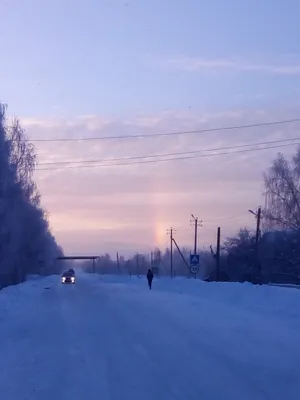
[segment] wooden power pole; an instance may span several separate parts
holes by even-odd
[[[171,251],[170,258],[170,268],[171,278],[173,278],[173,228],[171,228],[170,235],[170,253]]]
[[[258,248],[259,240],[260,230],[261,214],[261,207],[259,207],[258,210],[257,214],[257,218],[256,235],[255,240],[256,254],[256,258],[258,261]]]
[[[220,227],[218,227],[217,232],[217,242],[216,259],[216,281],[218,282],[220,278],[220,241],[221,231]]]
[[[248,211],[251,213],[255,216],[257,221],[256,225],[255,244],[255,259],[257,266],[257,270],[259,277],[260,282],[262,278],[260,259],[259,261],[259,241],[260,233],[261,213],[261,207],[258,207],[257,213],[251,210]]]
[[[170,235],[170,275],[172,279],[174,275],[173,272],[173,234],[175,230],[172,227],[167,231]]]
[[[192,213],[191,215],[193,219],[191,222],[193,224],[194,228],[194,253],[196,256],[197,252],[197,243],[198,231],[198,227],[201,227],[202,225],[202,221],[199,222],[198,219],[198,217],[195,217]]]
[[[137,274],[138,279],[139,277],[139,253],[137,253],[136,256],[136,260]]]
[[[119,255],[118,251],[117,254],[117,261],[118,271],[121,272],[120,269]]]

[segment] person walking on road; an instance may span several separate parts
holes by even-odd
[[[149,269],[147,274],[147,278],[150,291],[152,289],[152,285],[153,277],[154,277],[153,273],[151,269]]]

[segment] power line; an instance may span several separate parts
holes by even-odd
[[[232,216],[224,216],[213,218],[214,219],[203,220],[203,222],[205,225],[205,227],[213,223],[217,222],[221,220],[222,221],[232,220],[246,216],[245,215],[245,213],[241,213],[243,214],[240,214]]]
[[[60,167],[50,168],[37,168],[36,171],[44,171],[59,170],[64,169],[64,170],[77,168],[76,169],[82,168],[101,167],[122,166],[140,164],[146,164],[172,161],[185,160],[208,157],[224,155],[229,155],[241,153],[251,152],[264,150],[285,147],[297,144],[300,144],[300,142],[296,142],[294,143],[290,143],[272,146],[267,146],[259,148],[248,149],[244,149],[231,152],[223,152],[208,154],[198,154],[191,156],[185,156],[173,158],[154,160],[145,160],[129,162],[121,162],[106,164],[95,164],[74,166],[64,167],[65,166]]]
[[[64,165],[76,164],[89,163],[96,163],[116,161],[122,161],[143,159],[148,158],[171,157],[186,155],[191,154],[195,154],[203,152],[208,152],[226,150],[263,145],[267,145],[271,144],[282,143],[293,141],[299,141],[300,137],[295,137],[295,138],[276,140],[271,141],[259,142],[249,144],[237,145],[216,148],[196,150],[182,152],[168,153],[152,155],[138,156],[127,157],[111,158],[103,160],[104,159],[89,160],[67,161],[45,162],[37,164],[39,165],[59,165],[57,164]]]
[[[181,135],[185,135],[199,133],[213,132],[229,130],[243,129],[268,126],[281,125],[296,122],[300,122],[300,118],[296,118],[288,120],[271,121],[245,125],[236,125],[224,127],[214,128],[200,129],[188,131],[182,131],[162,133],[150,134],[127,135],[109,136],[92,137],[80,138],[64,138],[42,139],[30,139],[31,142],[69,142],[88,141],[105,140],[128,139],[152,137],[168,136]]]

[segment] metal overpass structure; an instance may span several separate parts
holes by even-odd
[[[55,259],[60,260],[91,260],[93,264],[93,273],[97,272],[96,271],[96,266],[95,261],[100,257],[98,256],[61,256],[63,257],[58,257]]]

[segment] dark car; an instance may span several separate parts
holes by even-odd
[[[69,271],[64,272],[62,276],[62,283],[69,283],[74,284],[76,280],[75,276],[75,272],[73,270],[73,272],[69,270]]]

